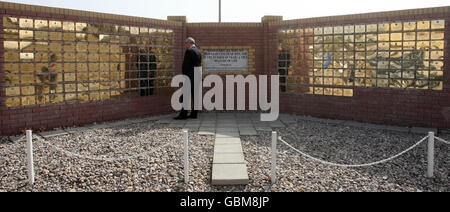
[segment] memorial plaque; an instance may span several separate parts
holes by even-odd
[[[204,50],[204,72],[247,72],[249,69],[248,64],[249,52],[248,50],[232,49],[214,49],[210,50]]]

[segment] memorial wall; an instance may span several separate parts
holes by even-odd
[[[203,74],[234,75],[280,75],[280,108],[282,113],[292,113],[324,118],[350,120],[372,123],[413,127],[450,128],[450,80],[449,69],[450,7],[411,10],[283,21],[281,16],[265,16],[260,23],[189,23],[184,16],[169,16],[167,20],[160,20],[0,2],[0,135],[15,135],[26,129],[47,130],[59,127],[79,126],[93,123],[174,112],[169,103],[174,89],[169,88],[172,77],[180,73],[185,50],[184,41],[189,36],[194,37],[203,54]],[[245,93],[248,99],[248,91],[235,91]]]
[[[180,47],[181,37],[181,23],[176,22],[54,8],[0,2],[1,26],[0,31],[1,45],[0,50],[1,58],[1,134],[14,134],[28,128],[46,130],[58,127],[67,127],[148,115],[155,115],[172,111],[167,96],[171,95],[170,81],[180,68],[179,56],[182,51]]]
[[[450,37],[450,7],[420,9],[364,14],[270,22],[268,40],[272,43],[269,49],[277,49],[276,59],[272,58],[268,65],[273,74],[277,73],[281,75],[281,110],[299,114],[331,119],[350,120],[361,122],[409,127],[423,127],[450,128],[450,94],[449,55],[448,41]]]
[[[282,91],[290,93],[299,93],[316,95],[353,96],[353,87],[365,87],[403,89],[443,90],[444,44],[445,20],[404,21],[384,22],[380,23],[301,28],[292,28],[279,30],[279,74],[281,75]]]
[[[174,57],[173,47],[174,37],[172,29],[129,26],[110,24],[101,24],[53,19],[37,19],[14,16],[3,16],[4,52],[4,63],[6,102],[6,107],[13,107],[65,103],[70,103],[105,100],[137,96],[148,96],[160,93],[168,93],[171,80],[174,75]]]

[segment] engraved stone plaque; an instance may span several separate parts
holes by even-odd
[[[232,49],[213,49],[209,50],[204,50],[204,71],[207,72],[247,72],[249,68],[248,63],[249,54],[248,50]]]

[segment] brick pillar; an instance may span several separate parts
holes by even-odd
[[[182,32],[177,34],[175,46],[176,53],[175,60],[176,67],[175,65],[176,70],[176,74],[181,74],[182,72],[182,62],[184,55],[185,45],[184,47],[184,42],[187,37],[187,27],[186,25],[187,21],[187,17],[185,16],[168,16],[166,20],[180,22],[182,23],[181,31]]]
[[[276,56],[276,49],[274,49],[274,46],[276,46],[276,43],[273,43],[273,38],[271,30],[269,27],[269,23],[283,21],[283,16],[266,16],[262,17],[261,21],[263,25],[264,41],[264,67],[263,74],[268,75],[270,75],[274,73],[273,69],[272,71],[271,69],[272,65],[273,57]]]

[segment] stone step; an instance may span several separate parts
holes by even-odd
[[[249,180],[247,166],[244,164],[213,164],[212,173],[212,185],[245,185],[249,183]]]
[[[59,130],[50,131],[44,132],[40,132],[39,135],[45,138],[47,138],[59,136],[68,135],[69,133],[63,130],[59,129]]]
[[[228,144],[216,144],[214,148],[214,153],[234,153],[239,153],[243,154],[243,150],[242,145],[241,143],[232,143]]]
[[[238,132],[223,132],[219,133],[216,133],[216,138],[238,138],[240,137]]]
[[[245,164],[245,162],[244,155],[241,153],[215,153],[214,156],[213,160],[213,164]]]
[[[239,129],[236,127],[232,128],[234,127],[217,127],[216,130],[216,132],[220,133],[225,132],[239,132]]]
[[[226,137],[226,135],[221,136],[220,134],[216,134],[214,149],[214,155],[212,169],[212,185],[241,185],[248,184],[249,180],[247,167],[245,162],[241,140],[238,135],[235,137]]]
[[[241,142],[240,138],[216,138],[215,140],[215,144],[217,145],[230,144],[241,144]]]

